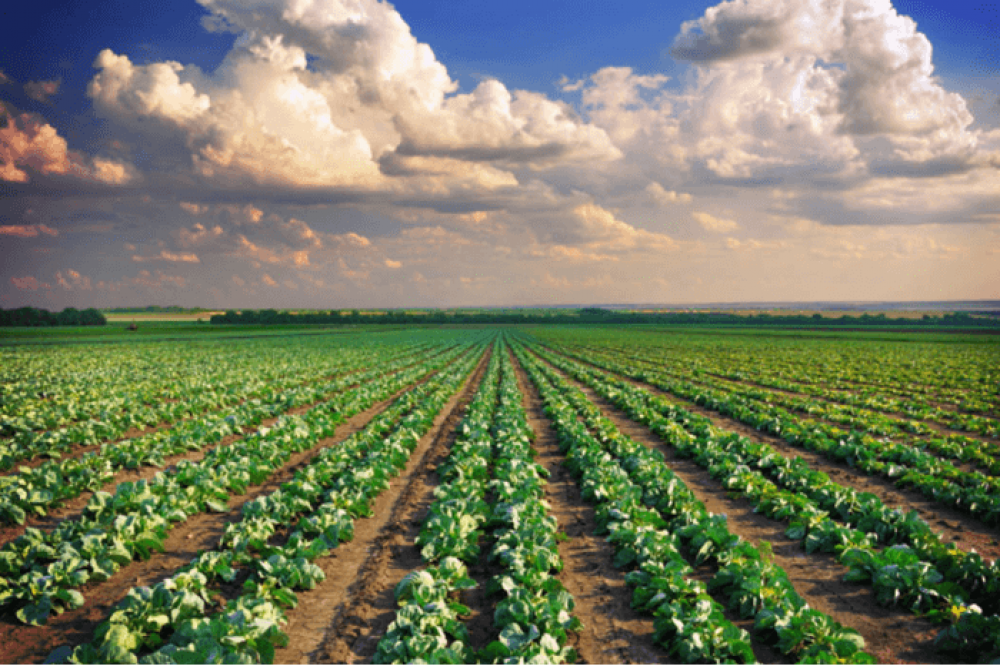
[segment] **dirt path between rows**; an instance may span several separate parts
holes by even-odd
[[[984,559],[993,560],[1000,556],[1000,527],[992,527],[966,513],[950,508],[924,496],[914,489],[896,487],[893,481],[880,476],[870,476],[848,464],[832,461],[824,456],[790,444],[776,436],[761,432],[734,419],[676,396],[653,385],[630,378],[577,359],[571,359],[586,366],[592,367],[665,399],[686,410],[709,419],[717,427],[737,433],[754,441],[767,443],[785,458],[801,457],[815,470],[824,472],[836,483],[876,495],[887,505],[916,511],[934,530],[940,532],[944,541],[957,544],[961,550],[978,552]]]
[[[565,568],[557,577],[574,599],[576,606],[574,613],[583,623],[583,629],[574,635],[572,645],[577,651],[581,662],[589,664],[616,663],[636,664],[655,663],[671,663],[666,650],[653,642],[653,619],[640,614],[631,608],[631,592],[625,582],[624,572],[613,567],[614,549],[606,540],[595,535],[597,528],[592,507],[583,498],[576,482],[564,464],[565,456],[559,451],[557,435],[545,414],[542,397],[515,360],[518,381],[530,427],[535,434],[534,447],[539,456],[535,460],[550,472],[546,490],[546,499],[550,505],[549,514],[557,519],[559,528],[570,538],[557,546]]]
[[[932,642],[939,629],[928,621],[901,610],[881,607],[877,603],[870,587],[842,582],[846,569],[829,554],[806,554],[799,541],[790,539],[784,535],[787,525],[754,512],[750,502],[730,498],[728,492],[703,469],[692,461],[681,458],[646,427],[633,421],[623,412],[585,386],[556,369],[568,381],[582,391],[623,434],[644,445],[662,451],[670,468],[682,479],[709,511],[727,516],[730,530],[751,543],[770,542],[774,555],[774,562],[784,569],[796,590],[811,606],[829,615],[838,622],[859,631],[866,640],[866,649],[883,663],[948,663],[933,649]]]
[[[202,513],[174,526],[165,542],[164,552],[154,554],[149,560],[133,562],[123,567],[108,581],[87,585],[80,589],[86,601],[82,607],[51,618],[44,627],[24,626],[7,616],[0,621],[0,663],[29,663],[42,661],[57,647],[63,645],[77,645],[92,639],[94,631],[132,586],[144,585],[151,586],[170,576],[180,567],[187,564],[201,551],[216,548],[227,524],[240,519],[243,504],[257,497],[274,492],[323,449],[337,444],[364,427],[403,393],[428,379],[428,375],[398,391],[391,397],[350,418],[339,426],[332,437],[322,440],[307,451],[293,455],[281,469],[274,472],[265,483],[240,496],[231,496],[226,503],[229,509],[226,513]]]
[[[420,554],[414,543],[438,481],[434,469],[447,453],[464,409],[474,394],[488,365],[490,353],[486,353],[465,383],[441,409],[430,431],[423,437],[411,456],[405,469],[376,500],[372,517],[355,521],[355,539],[338,546],[329,556],[315,561],[328,577],[314,589],[299,594],[299,605],[287,613],[289,622],[285,629],[290,638],[289,645],[276,651],[274,663],[354,663],[371,659],[380,639],[395,616],[394,586],[409,572],[422,566]]]

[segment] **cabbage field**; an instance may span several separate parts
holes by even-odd
[[[280,334],[139,339],[11,345],[0,348],[0,663],[989,663],[1000,659],[1000,347],[991,335],[873,332],[771,331],[593,326],[290,329]]]

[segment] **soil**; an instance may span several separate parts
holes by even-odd
[[[933,648],[932,641],[940,628],[926,620],[901,610],[882,607],[877,604],[870,587],[842,581],[846,569],[829,554],[806,554],[799,541],[790,539],[784,535],[787,525],[754,512],[749,502],[729,497],[729,493],[703,469],[692,461],[680,458],[645,426],[633,421],[624,413],[586,387],[567,377],[626,435],[640,443],[663,452],[669,465],[711,512],[726,515],[730,531],[755,544],[765,541],[770,543],[774,554],[774,562],[784,569],[797,592],[814,608],[826,613],[842,625],[856,629],[866,639],[866,649],[883,663],[947,663]]]

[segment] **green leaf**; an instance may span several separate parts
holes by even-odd
[[[46,624],[48,618],[52,611],[51,599],[47,596],[43,596],[38,602],[23,607],[17,611],[16,616],[23,623],[35,626],[40,626]]]

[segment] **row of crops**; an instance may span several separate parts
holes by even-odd
[[[532,355],[554,379],[575,381],[595,392],[637,422],[645,425],[680,456],[694,460],[725,488],[754,505],[755,511],[788,524],[787,536],[801,540],[804,551],[831,553],[844,567],[844,580],[869,585],[879,604],[906,609],[946,625],[936,641],[938,649],[967,661],[1000,656],[1000,563],[948,543],[914,511],[885,504],[875,495],[833,482],[824,471],[813,470],[802,458],[782,456],[766,442],[755,441],[718,427],[709,419],[682,408],[677,399],[709,410],[859,471],[892,479],[897,487],[916,489],[932,500],[980,520],[986,534],[1000,522],[1000,487],[996,478],[961,459],[951,463],[933,438],[901,441],[890,437],[877,437],[862,424],[848,431],[806,415],[805,410],[781,410],[770,398],[680,372],[678,368],[691,360],[671,348],[672,339],[657,350],[652,344],[638,352],[621,333],[605,332],[603,342],[593,335],[560,331],[539,335],[545,342],[532,345]],[[976,368],[968,373],[974,385],[983,376],[996,377],[996,347],[985,347]],[[995,466],[996,438],[972,440],[983,458]],[[808,368],[786,363],[786,374],[798,373],[800,382]],[[869,378],[841,371],[839,376],[861,384]],[[714,362],[719,375],[735,373],[725,369],[717,358]],[[995,391],[989,409],[996,411]]]
[[[534,460],[537,429],[551,431],[596,528],[615,553],[606,564],[625,580],[632,607],[652,623],[646,641],[674,661],[751,663],[766,654],[801,663],[871,663],[885,659],[844,616],[815,609],[810,592],[776,561],[768,542],[743,538],[741,521],[707,510],[702,490],[672,470],[672,455],[697,464],[704,479],[780,527],[806,558],[828,557],[843,579],[869,592],[876,604],[938,624],[934,648],[942,658],[972,661],[1000,659],[1000,566],[994,558],[948,542],[919,512],[864,491],[791,453],[797,449],[922,496],[967,518],[969,529],[995,538],[1000,514],[996,346],[945,344],[682,335],[661,331],[555,327],[524,330],[427,330],[270,338],[221,344],[133,343],[99,348],[4,349],[0,414],[0,635],[10,650],[21,636],[38,646],[15,653],[76,663],[252,663],[273,661],[290,640],[288,625],[302,595],[317,594],[343,544],[355,538],[358,521],[379,520],[374,507],[401,474],[428,474],[412,454],[452,428],[412,547],[424,563],[392,582],[396,608],[367,656],[379,663],[573,663],[577,636],[591,618],[580,614],[562,576],[566,537],[553,514],[548,469]],[[211,514],[225,517],[218,535],[189,562],[144,585],[124,576],[132,564],[163,557],[175,532]],[[115,602],[84,638],[67,645],[26,630],[89,611],[90,594],[106,599],[111,585]],[[545,409],[528,420],[528,395],[537,395]],[[758,431],[761,437],[739,435],[727,423]],[[626,426],[643,428],[650,438],[629,437]],[[491,619],[486,632],[472,620],[485,613]],[[449,409],[461,418],[446,426]]]

